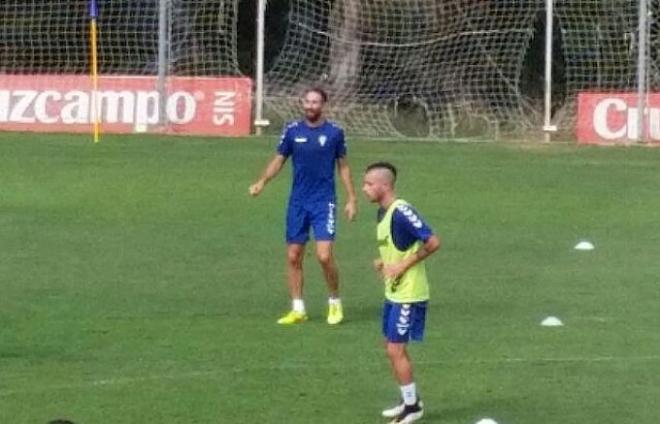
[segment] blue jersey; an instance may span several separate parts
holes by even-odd
[[[424,243],[433,235],[433,231],[415,209],[409,205],[403,205],[393,211],[391,227],[392,239],[394,244],[399,251],[404,251],[410,248],[416,241],[420,241]],[[386,211],[385,209],[381,208],[378,211],[378,221],[381,221]]]
[[[303,120],[290,123],[284,130],[276,152],[287,158],[292,156],[293,176],[290,201],[295,203],[332,202],[336,199],[335,182],[335,166],[336,160],[346,155],[346,147],[343,129],[328,120],[318,127],[311,127]]]

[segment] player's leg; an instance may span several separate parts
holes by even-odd
[[[289,292],[292,303],[292,309],[285,315],[278,320],[278,324],[294,324],[303,322],[307,320],[307,316],[303,299],[303,261],[305,245],[303,244],[291,243],[287,245],[287,259],[286,263],[287,273],[287,279]]]
[[[402,402],[398,405],[382,412],[383,416],[394,419],[391,423],[411,423],[423,417],[423,404],[417,393],[414,381],[412,363],[408,354],[406,346],[411,337],[420,341],[423,330],[424,320],[414,319],[414,304],[400,304],[386,301],[383,312],[383,332],[385,339],[385,349],[395,378],[400,388]],[[422,326],[421,333],[419,326]]]
[[[335,202],[322,202],[309,206],[310,220],[316,242],[316,256],[318,261],[321,266],[328,290],[328,313],[327,322],[332,325],[340,323],[343,319],[343,310],[339,294],[339,274],[334,255],[334,243],[336,231],[336,209]]]
[[[416,392],[416,386],[413,379],[413,373],[412,364],[406,348],[406,343],[394,343],[387,340],[386,347],[387,355],[390,361],[393,372],[400,387],[402,403],[391,409],[383,411],[384,416],[390,418],[394,418],[392,423],[411,423],[422,418],[423,414],[423,404]]]
[[[330,241],[317,241],[316,246],[316,253],[317,259],[321,266],[328,290],[328,309],[327,322],[332,325],[339,324],[343,319],[343,309],[339,295],[339,280],[338,271],[333,251],[334,242]]]
[[[292,243],[287,245],[287,278],[290,297],[293,301],[299,300],[302,301],[303,297],[303,286],[304,282],[303,267],[303,262],[305,245],[301,244]],[[299,307],[294,303],[293,309],[301,312],[305,312],[304,305],[298,305]]]
[[[287,273],[287,280],[289,292],[292,303],[292,308],[290,312],[278,320],[278,324],[293,324],[303,322],[307,319],[303,298],[303,286],[304,282],[303,273],[303,262],[305,246],[309,236],[309,220],[304,210],[300,205],[290,204],[287,211],[286,231],[287,249],[286,265]]]
[[[399,385],[404,386],[410,385],[413,381],[413,373],[412,364],[406,348],[406,343],[394,343],[386,340],[386,352],[392,368],[393,373]]]
[[[316,241],[316,256],[318,261],[321,266],[327,286],[328,292],[330,298],[339,298],[339,280],[338,271],[334,255],[333,248],[334,242],[330,241]]]

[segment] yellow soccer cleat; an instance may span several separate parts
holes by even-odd
[[[292,310],[278,320],[276,323],[286,325],[297,324],[305,322],[308,318],[306,314]]]
[[[342,306],[339,302],[338,304],[330,304],[328,308],[327,324],[334,325],[341,323],[343,319],[343,310]]]

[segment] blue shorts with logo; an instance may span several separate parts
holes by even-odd
[[[305,244],[309,239],[310,227],[313,231],[315,240],[320,241],[334,241],[336,232],[336,201],[330,201],[307,203],[290,202],[287,209],[286,226],[286,241],[290,244]]]
[[[383,335],[388,342],[397,343],[407,343],[411,340],[418,341],[422,341],[424,334],[427,305],[428,301],[409,303],[397,303],[386,300],[383,307],[382,326]]]

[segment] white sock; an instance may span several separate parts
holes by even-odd
[[[294,311],[301,313],[305,313],[305,309],[304,302],[302,299],[293,299],[292,303],[292,307]]]
[[[416,387],[415,383],[413,382],[404,386],[400,386],[402,397],[406,405],[413,405],[417,402]]]
[[[331,297],[329,298],[328,299],[328,304],[331,305],[341,305],[341,301],[339,297]]]

